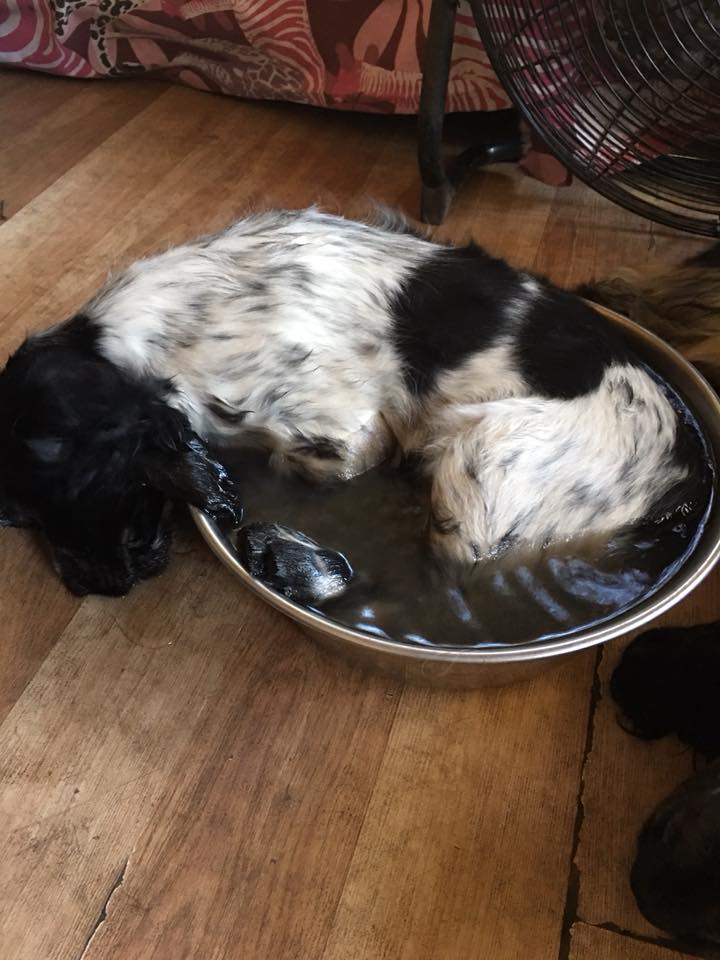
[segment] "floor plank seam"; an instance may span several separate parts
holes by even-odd
[[[578,917],[577,922],[587,926],[613,933],[633,941],[661,948],[669,952],[676,953],[684,957],[690,956],[699,958],[699,960],[709,960],[720,957],[720,951],[707,952],[707,948],[689,944],[682,944],[662,936],[655,936],[648,934],[643,934],[623,927],[610,921],[594,923]]]
[[[87,938],[80,954],[77,960],[84,960],[91,945],[99,929],[107,919],[110,902],[118,890],[124,883],[130,859],[129,855],[122,864],[113,881],[96,920]]]
[[[577,921],[580,889],[580,873],[576,861],[580,838],[585,816],[584,799],[585,774],[587,764],[593,745],[595,730],[596,711],[601,695],[600,667],[602,658],[602,648],[598,647],[596,653],[588,709],[588,715],[585,740],[580,770],[579,788],[568,869],[568,878],[558,951],[558,960],[569,960],[571,943],[571,932],[573,924]]]

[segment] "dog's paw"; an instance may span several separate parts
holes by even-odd
[[[611,678],[611,692],[622,713],[622,725],[633,735],[646,739],[655,739],[675,733],[682,742],[708,757],[720,756],[720,623],[715,622],[698,626],[661,628],[644,632],[628,645]]]
[[[243,526],[238,532],[237,541],[238,549],[243,564],[251,575],[290,599],[304,605],[316,606],[340,596],[354,577],[354,573],[347,559],[341,554],[333,550],[321,547],[318,543],[298,531],[274,523],[256,522]]]

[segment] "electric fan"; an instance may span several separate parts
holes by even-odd
[[[552,153],[574,174],[606,197],[652,220],[699,234],[720,236],[720,0],[469,0],[479,33],[493,68],[523,117]],[[517,159],[520,149],[518,135],[490,136],[446,169],[439,156],[444,96],[451,53],[456,0],[433,0],[421,100],[419,154],[423,183],[423,217],[440,223],[465,169],[488,162]]]
[[[555,155],[581,179],[606,197],[652,220],[699,234],[720,236],[720,0],[470,0],[476,23],[495,71],[522,114]]]

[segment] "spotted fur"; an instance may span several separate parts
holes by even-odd
[[[278,468],[296,471],[316,480],[344,480],[371,467],[395,448],[421,456],[432,476],[433,544],[444,556],[470,563],[519,542],[536,544],[626,525],[646,515],[656,501],[690,474],[678,451],[678,419],[662,390],[617,338],[609,324],[580,300],[498,260],[473,245],[457,248],[437,246],[396,218],[381,224],[358,223],[312,210],[268,213],[249,217],[216,234],[137,262],[107,283],[72,322],[87,331],[95,355],[133,384],[152,384],[157,399],[180,413],[197,436],[218,444],[262,443]],[[49,339],[66,343],[67,325],[31,339],[23,349],[31,354]]]

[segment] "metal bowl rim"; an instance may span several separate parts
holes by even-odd
[[[698,567],[691,573],[684,572],[700,548],[700,544],[668,582],[660,587],[655,598],[641,598],[635,606],[642,607],[633,615],[632,609],[619,613],[608,622],[589,629],[580,629],[575,634],[562,638],[539,639],[505,647],[482,648],[451,646],[423,646],[372,635],[339,623],[294,603],[252,577],[225,543],[212,519],[197,509],[190,507],[193,518],[203,537],[217,557],[263,600],[308,630],[321,633],[379,653],[422,661],[471,664],[490,663],[507,663],[547,658],[580,651],[631,632],[650,622],[675,605],[702,582],[720,558],[720,535],[715,541]],[[654,334],[615,312],[592,302],[591,306],[665,354],[700,391],[720,426],[720,401],[714,391],[697,369],[668,344]],[[720,509],[717,497],[712,510]]]

